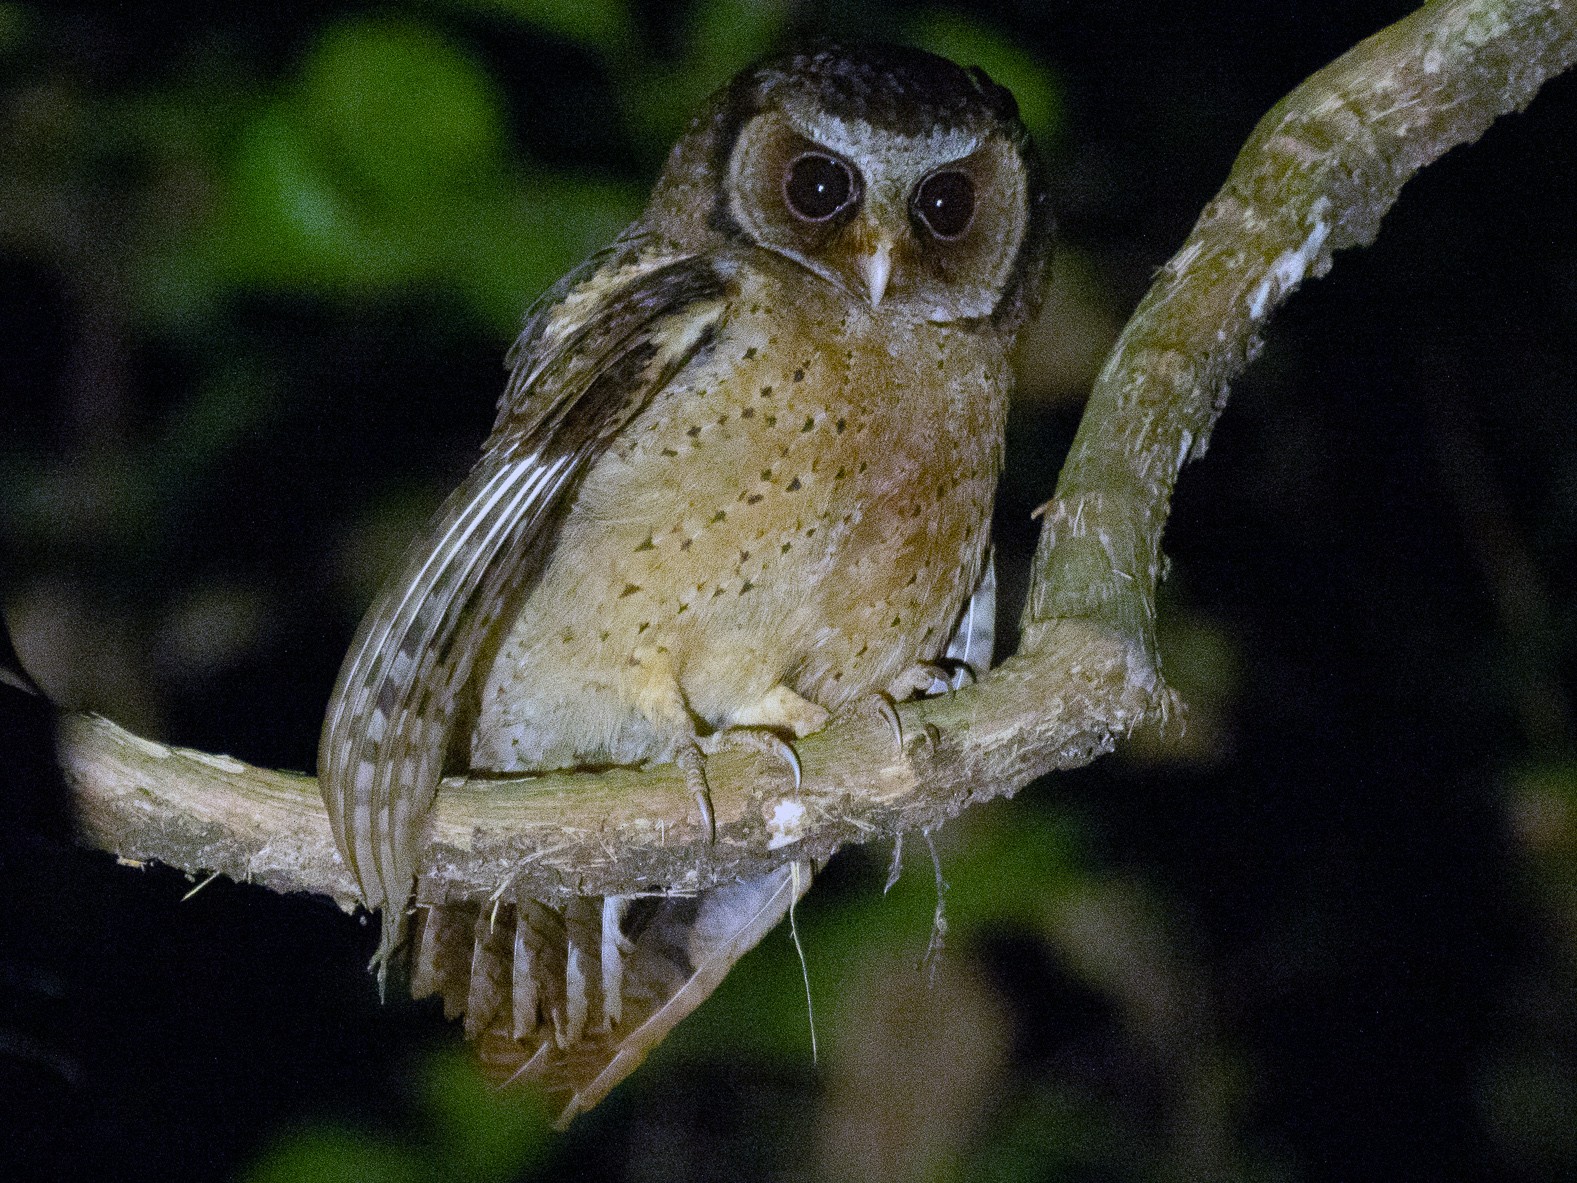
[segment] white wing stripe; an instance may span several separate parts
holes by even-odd
[[[543,468],[536,465],[537,452],[501,465],[449,520],[438,544],[426,552],[416,577],[390,585],[401,587],[400,600],[371,614],[354,662],[347,665],[326,732],[325,750],[329,756],[325,787],[338,806],[330,812],[338,830],[344,817],[343,787],[348,772],[354,768],[353,797],[372,808],[371,827],[353,826],[347,846],[353,850],[356,874],[370,903],[382,903],[392,887],[376,854],[382,812],[395,762],[376,758],[382,736],[401,733],[398,724],[407,722],[413,704],[405,699],[432,647],[424,648],[412,631],[423,610],[455,603],[453,596],[440,593],[472,583],[478,565],[496,557],[493,551],[501,534],[519,525],[516,517],[521,507],[540,494],[544,485],[555,484],[565,458]],[[375,696],[391,695],[393,700],[372,709],[384,711],[384,729],[377,735],[370,726],[360,734],[343,734],[349,724],[367,710]],[[487,529],[479,547],[471,547],[472,537],[483,526]],[[503,513],[495,512],[506,497],[512,501]],[[461,554],[468,557],[458,568],[451,565]],[[375,871],[378,883],[369,882],[366,871]]]
[[[513,491],[514,497],[500,513],[490,511],[483,519],[489,526],[479,545],[464,548],[469,557],[451,582],[459,594],[443,597],[445,608],[464,603],[499,553],[501,538],[521,527],[521,509],[541,496],[544,486],[556,487],[559,475],[570,459],[562,456],[546,467],[525,473],[527,480]],[[397,809],[387,830],[380,822],[387,816],[394,768],[386,763],[377,785],[373,823],[375,851],[375,865],[386,899],[408,890],[409,871],[402,864],[409,860],[403,814]],[[469,661],[457,664],[435,688],[440,696],[439,718],[432,720],[440,734],[447,730],[448,715],[452,712],[454,683],[469,675]],[[401,779],[410,787],[436,787],[436,776],[412,762]],[[416,755],[422,764],[442,759],[441,744],[432,744]],[[437,661],[431,635],[423,638],[423,667],[430,668]],[[400,704],[402,717],[421,712],[425,702],[406,699]],[[426,682],[420,678],[403,685],[407,691]],[[392,793],[395,803],[404,803],[409,795]],[[406,732],[421,737],[420,727],[410,727]],[[521,466],[515,466],[515,477],[522,475]],[[419,805],[425,813],[426,800]]]

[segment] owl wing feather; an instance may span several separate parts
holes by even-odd
[[[484,1072],[501,1084],[530,1079],[544,1091],[553,1106],[559,1128],[600,1101],[620,1081],[630,1074],[676,1025],[712,993],[733,965],[775,927],[812,881],[811,865],[790,863],[759,876],[714,887],[695,895],[572,901],[564,911],[566,941],[539,940],[541,904],[521,900],[516,922],[531,949],[567,951],[567,966],[559,966],[550,981],[563,996],[543,1000],[538,983],[529,997],[501,995],[482,1019],[478,1048]],[[423,925],[442,923],[439,909],[423,910]]]
[[[618,275],[645,257],[649,270],[674,260],[663,260],[648,234],[632,226],[607,246],[595,251],[538,296],[524,313],[521,330],[505,357],[505,365],[511,374],[499,401],[500,422],[506,415],[517,414],[534,386],[543,362],[555,353],[552,329],[570,310],[570,298],[579,288],[588,293],[595,293],[600,277]]]
[[[419,827],[430,809],[442,771],[459,694],[501,613],[539,568],[548,528],[577,478],[623,426],[709,341],[723,314],[729,279],[715,262],[689,256],[634,271],[634,276],[615,281],[579,315],[545,327],[540,314],[528,323],[529,340],[514,364],[528,379],[511,383],[481,459],[415,542],[366,615],[348,652],[326,714],[319,752],[320,783],[336,841],[368,904],[384,911],[380,966],[399,943],[415,878]],[[600,270],[582,284],[599,283]]]

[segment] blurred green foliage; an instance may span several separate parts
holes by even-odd
[[[275,1145],[239,1176],[239,1183],[439,1183],[446,1180],[468,1180],[477,1183],[501,1183],[520,1178],[544,1158],[551,1134],[548,1115],[528,1091],[501,1092],[487,1085],[463,1050],[454,1049],[426,1056],[419,1075],[424,1091],[416,1116],[417,1134],[403,1137],[384,1137],[335,1125],[319,1125],[281,1136]]]
[[[1043,151],[1053,151],[1064,119],[1062,99],[1055,77],[1037,59],[1000,31],[961,10],[937,8],[910,19],[904,27],[908,42],[956,61],[980,66],[997,82],[1012,91],[1025,126]]]
[[[1024,929],[1051,940],[1058,937],[1052,918],[1073,891],[1086,887],[1099,876],[1082,851],[1076,820],[1067,814],[1013,820],[1002,809],[986,808],[986,817],[961,823],[959,835],[947,835],[943,900],[948,939],[962,947],[995,930]],[[873,869],[857,890],[833,907],[823,907],[812,894],[801,907],[797,919],[809,971],[811,1000],[834,998],[862,960],[890,955],[910,961],[918,974],[931,934],[938,894],[922,836],[914,835],[906,841],[903,873],[897,884],[885,892]],[[727,977],[709,1004],[700,1054],[720,1044],[763,1059],[805,1060],[810,1054],[806,1000],[799,964],[786,929],[769,936],[770,955],[749,957]],[[686,1028],[670,1040],[674,1055],[686,1054]]]
[[[633,50],[636,39],[635,24],[629,5],[621,0],[436,0],[432,7],[480,13],[519,23],[605,53],[619,53]]]
[[[586,177],[572,178],[515,166],[506,150],[508,135],[501,95],[481,64],[441,31],[407,18],[350,18],[324,28],[291,75],[251,103],[220,163],[221,186],[212,217],[169,263],[188,289],[179,293],[164,282],[150,305],[168,309],[204,305],[226,289],[287,288],[362,299],[419,284],[451,291],[500,335],[519,322],[523,297],[542,289],[626,224],[638,207],[636,190]]]

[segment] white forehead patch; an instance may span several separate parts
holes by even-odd
[[[905,135],[874,127],[862,120],[840,118],[824,113],[806,121],[794,120],[802,135],[858,163],[890,156],[895,148],[923,159],[942,161],[961,159],[978,149],[983,139],[979,134],[959,129],[934,129],[923,135]]]

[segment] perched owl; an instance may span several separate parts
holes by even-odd
[[[480,460],[422,534],[359,628],[327,711],[318,765],[335,837],[369,907],[383,910],[382,960],[403,945],[422,826],[446,767],[505,772],[671,761],[681,765],[708,827],[704,756],[722,742],[772,746],[793,764],[791,741],[880,696],[903,698],[934,685],[948,655],[982,668],[988,660],[994,599],[987,543],[1010,383],[1008,348],[1038,302],[1052,234],[1043,180],[1010,94],[981,73],[912,49],[824,46],[748,68],[717,94],[673,150],[640,220],[537,302],[509,358],[512,373]],[[564,1120],[598,1100],[783,916],[809,871],[792,863],[769,875],[697,894],[551,902],[505,897],[500,908],[418,907],[411,942],[413,992],[440,994],[500,1078],[534,1078],[558,1096]]]

